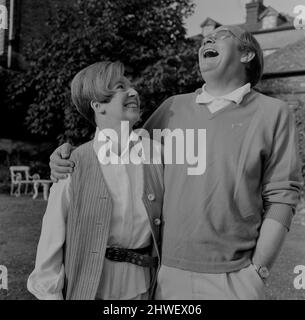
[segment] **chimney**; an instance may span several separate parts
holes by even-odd
[[[252,0],[252,1],[246,4],[246,23],[249,27],[250,30],[256,30],[260,28],[260,24],[262,23],[258,20],[259,16],[266,8],[263,3],[263,0]]]

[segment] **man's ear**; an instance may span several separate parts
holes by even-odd
[[[105,114],[105,105],[99,102],[95,101],[91,101],[90,104],[91,108],[93,109],[95,113],[104,114]]]
[[[254,56],[255,58],[255,53],[252,51],[246,51],[242,53],[240,60],[243,63],[248,63],[253,60]]]

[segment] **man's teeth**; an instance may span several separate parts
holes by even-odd
[[[218,56],[218,52],[216,50],[212,49],[208,49],[204,51],[204,57],[207,58],[214,57]]]
[[[125,106],[128,108],[138,108],[137,104],[133,103],[129,103],[129,104]]]

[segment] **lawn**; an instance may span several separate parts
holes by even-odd
[[[19,300],[34,299],[33,295],[27,292],[26,285],[27,278],[34,266],[36,248],[40,233],[41,223],[46,204],[41,198],[37,200],[33,200],[29,197],[24,197],[17,198],[6,195],[0,194],[0,265],[5,265],[8,269],[8,290],[0,290],[0,300]],[[305,300],[305,290],[296,290],[293,286],[293,280],[296,276],[293,272],[295,265],[305,265],[305,213],[299,213],[294,222],[290,231],[283,249],[272,271],[267,289],[268,299],[298,299]]]

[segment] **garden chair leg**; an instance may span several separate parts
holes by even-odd
[[[38,192],[39,182],[34,182],[34,183],[33,187],[34,191],[33,199],[36,199],[38,195]]]
[[[15,191],[15,196],[18,197],[20,196],[21,183],[18,183],[16,193]]]

